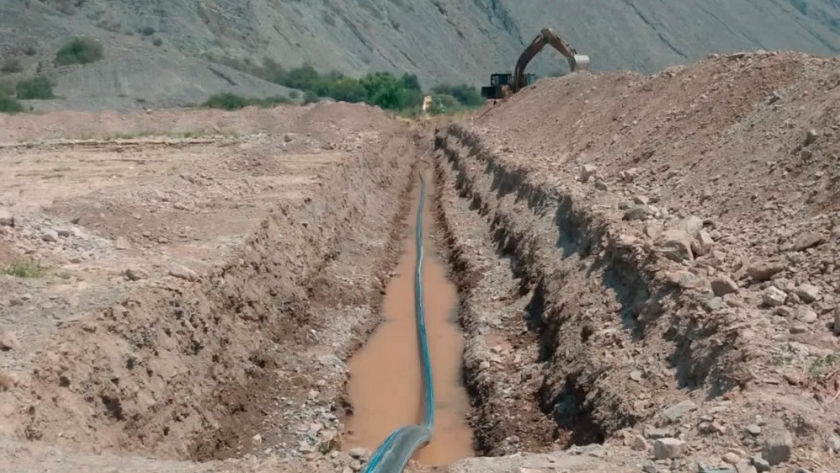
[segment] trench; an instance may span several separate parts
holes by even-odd
[[[421,423],[423,405],[421,370],[414,311],[415,217],[419,203],[419,188],[415,190],[406,223],[408,231],[394,276],[386,286],[382,309],[383,321],[366,343],[349,361],[350,377],[347,390],[353,408],[352,414],[346,419],[342,445],[346,450],[361,447],[373,450],[392,432],[402,426]],[[467,421],[470,410],[470,399],[462,379],[462,360],[464,338],[457,320],[458,296],[456,286],[447,278],[447,269],[433,240],[428,238],[435,224],[429,203],[435,191],[431,172],[426,174],[427,200],[423,213],[424,257],[423,277],[425,313],[435,395],[436,420],[431,442],[415,454],[413,459],[427,465],[442,465],[475,455],[472,430]]]

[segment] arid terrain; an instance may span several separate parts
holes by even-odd
[[[463,331],[463,377],[476,456],[437,467],[413,461],[408,472],[470,473],[629,472],[840,472],[840,88],[840,61],[798,53],[759,52],[719,55],[647,76],[632,72],[588,73],[548,79],[463,118],[407,121],[366,105],[322,104],[224,112],[186,109],[121,114],[65,112],[0,116],[0,415],[0,470],[18,472],[358,472],[374,446],[349,448],[342,433],[355,405],[348,391],[351,358],[383,320],[380,309],[409,238],[421,171],[432,175],[428,238],[437,248],[459,295],[455,317]]]
[[[411,1],[407,0],[174,0],[155,2],[124,0],[3,0],[0,4],[0,86],[42,74],[56,83],[56,100],[34,100],[26,104],[38,110],[125,111],[190,106],[204,102],[212,94],[223,92],[262,97],[286,95],[287,89],[219,64],[233,62],[259,64],[267,57],[289,69],[310,61],[321,73],[336,70],[353,77],[380,71],[415,74],[426,89],[442,83],[484,86],[495,72],[513,72],[517,57],[543,27],[555,28],[578,51],[591,56],[593,71],[629,70],[651,74],[670,66],[694,62],[708,54],[749,50],[793,50],[830,56],[840,51],[840,10],[836,0],[683,0],[674,3],[657,0],[590,1],[452,0]],[[104,59],[87,65],[54,66],[55,53],[72,37],[88,37],[104,45]],[[569,71],[565,61],[554,50],[534,59],[529,69],[543,77]],[[5,61],[18,61],[18,67],[6,68]]]

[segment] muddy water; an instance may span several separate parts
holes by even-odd
[[[408,219],[410,228],[396,273],[386,289],[383,309],[385,320],[365,345],[350,361],[351,379],[348,387],[355,414],[347,420],[343,442],[344,449],[363,447],[373,450],[394,430],[406,424],[422,423],[422,385],[414,309],[414,269],[416,261],[415,227],[419,188]],[[432,191],[431,176],[426,175],[427,193],[423,219],[424,253],[423,278],[425,313],[436,400],[436,416],[432,442],[417,452],[412,458],[427,465],[441,465],[474,455],[472,432],[466,421],[469,404],[468,396],[461,380],[463,340],[461,331],[455,320],[457,305],[457,291],[447,277],[445,268],[429,236],[434,218],[429,211]]]

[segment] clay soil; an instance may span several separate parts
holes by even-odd
[[[435,163],[434,236],[460,292],[458,314],[465,336],[464,367],[478,457],[435,468],[412,464],[409,471],[449,473],[654,472],[840,471],[840,242],[840,91],[840,62],[795,53],[760,53],[717,56],[648,77],[631,73],[579,74],[545,80],[466,118],[424,126],[405,125],[370,107],[336,104],[235,112],[171,111],[131,115],[58,113],[0,118],[0,131],[0,264],[8,275],[1,279],[0,460],[14,471],[330,471],[357,472],[369,451],[341,451],[342,422],[353,409],[346,395],[347,360],[381,319],[378,309],[407,234],[404,224],[419,156]]]

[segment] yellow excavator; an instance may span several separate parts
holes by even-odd
[[[484,97],[492,100],[503,99],[535,82],[536,74],[525,74],[525,70],[529,62],[548,44],[552,46],[568,60],[571,72],[588,69],[590,58],[586,55],[581,55],[550,28],[543,28],[541,31],[519,57],[513,74],[496,73],[491,75],[491,85],[482,87],[481,92]]]

